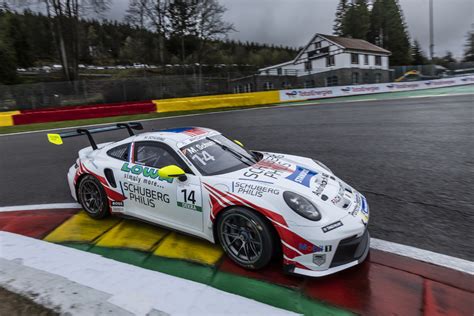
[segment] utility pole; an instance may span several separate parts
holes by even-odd
[[[430,59],[433,60],[434,56],[434,31],[433,12],[433,0],[429,0],[429,16],[430,40]]]

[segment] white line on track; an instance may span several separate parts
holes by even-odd
[[[55,203],[53,204],[48,204],[28,205],[12,206],[0,207],[0,213],[3,212],[23,211],[34,210],[39,210],[70,209],[76,209],[81,208],[81,205],[77,203]]]
[[[136,122],[141,122],[154,121],[186,117],[190,117],[210,115],[257,110],[289,108],[299,106],[310,105],[315,104],[320,105],[344,103],[370,102],[373,101],[388,101],[409,99],[413,97],[409,96],[408,97],[381,99],[345,100],[344,102],[343,97],[337,102],[320,102],[329,99],[313,100],[298,102],[295,105],[293,102],[289,103],[288,102],[267,106],[258,107],[242,109],[230,110],[210,112],[179,115],[146,119],[136,120],[129,120],[95,124],[48,129],[33,131],[20,132],[14,133],[0,134],[0,137],[4,137],[45,132],[52,131],[57,131],[91,127],[122,123],[126,123],[131,121]],[[474,93],[454,93],[450,94],[435,95],[421,96],[416,97],[423,98],[441,97],[452,96],[459,96],[474,95]],[[337,100],[337,98],[329,98],[332,99]]]
[[[374,238],[371,238],[371,248],[407,257],[421,261],[456,270],[474,275],[474,263],[470,261],[430,251],[414,247],[378,239]],[[57,203],[55,204],[50,204],[28,205],[16,206],[0,207],[0,212],[6,212],[30,210],[37,210],[39,211],[43,210],[75,208],[76,209],[82,207],[76,203]]]

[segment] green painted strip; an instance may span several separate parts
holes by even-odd
[[[287,310],[308,315],[353,315],[352,313],[309,298],[304,295],[297,290],[246,277],[223,272],[211,267],[181,260],[165,258],[153,255],[151,253],[133,250],[92,246],[88,244],[70,243],[62,244],[79,250],[92,252],[114,260],[130,264],[144,268],[161,272],[200,283],[206,284],[218,289],[252,299],[270,305]]]

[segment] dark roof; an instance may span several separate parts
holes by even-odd
[[[345,48],[345,49],[362,51],[378,53],[387,54],[391,54],[391,52],[387,50],[361,39],[348,38],[329,35],[319,34],[321,36]]]

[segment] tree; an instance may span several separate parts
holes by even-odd
[[[370,27],[368,35],[368,40],[373,43],[386,49],[392,52],[390,60],[391,64],[396,65],[406,65],[410,63],[410,42],[408,32],[404,20],[401,8],[397,0],[375,0],[370,16]]]
[[[412,64],[415,65],[424,65],[428,63],[428,59],[422,50],[418,41],[416,40],[414,40],[411,52],[412,58]]]
[[[208,48],[208,43],[219,39],[234,29],[233,24],[223,21],[223,15],[227,9],[215,0],[200,0],[198,3],[196,25],[196,35],[199,40],[198,57],[197,59],[199,64],[199,73],[202,74],[202,58]]]
[[[474,30],[469,32],[468,33],[466,37],[467,40],[465,46],[464,58],[463,61],[468,62],[474,62]]]
[[[342,36],[349,37],[366,40],[367,36],[370,26],[370,12],[368,6],[367,0],[357,0],[349,5],[343,17],[341,26],[342,30]]]
[[[333,33],[338,36],[343,36],[343,23],[344,19],[348,6],[348,0],[340,0],[336,12],[336,16],[333,28]]]
[[[11,84],[15,83],[17,79],[16,66],[16,60],[13,49],[9,46],[4,43],[0,36],[0,83],[5,84]]]
[[[176,0],[171,2],[168,8],[169,20],[170,24],[171,36],[179,39],[181,48],[181,60],[184,65],[186,58],[186,52],[185,45],[186,37],[190,37],[196,34],[198,6],[199,0]]]
[[[76,80],[78,76],[79,42],[80,42],[79,33],[79,21],[88,13],[93,13],[100,14],[108,9],[108,0],[9,0],[10,2],[37,7],[36,4],[42,4],[49,20],[51,29],[61,62],[64,75],[67,80]]]

